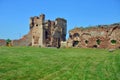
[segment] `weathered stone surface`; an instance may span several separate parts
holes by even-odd
[[[22,37],[21,39],[17,40],[12,40],[13,47],[14,46],[32,46],[31,40],[32,38],[31,33],[28,33],[28,34]]]
[[[62,18],[58,18],[54,21],[49,20],[45,20],[45,15],[43,14],[42,13],[39,17],[35,16],[36,17],[31,17],[30,20],[30,32],[26,35],[21,38],[22,39],[17,40],[13,40],[13,46],[32,46],[47,47],[56,47],[60,46],[60,42],[62,41],[66,41],[66,36],[67,26],[67,22],[66,20]]]
[[[45,21],[45,16],[46,15],[42,14],[39,16],[31,17],[30,20],[30,29],[29,33],[21,38],[22,39],[16,40],[12,40],[12,45],[15,46],[30,46],[47,47],[64,47],[66,44],[66,47],[72,47],[89,48],[107,48],[111,49],[120,48],[120,23],[117,23],[109,25],[100,25],[96,27],[80,28],[75,28],[69,31],[69,37],[67,41],[66,42],[67,21],[65,19],[61,18],[58,18],[54,20],[56,21],[46,20]],[[4,46],[6,45],[6,41],[4,39],[0,39],[0,46]]]
[[[67,43],[66,41],[61,41],[61,48],[66,48],[67,46],[66,47]]]
[[[75,47],[90,48],[120,48],[120,24],[114,24],[110,25],[106,25],[108,26],[103,25],[95,27],[85,28],[76,28],[72,30],[69,31],[69,38],[67,42],[69,47]],[[113,41],[116,43],[112,43],[112,39]]]
[[[5,46],[6,44],[6,40],[2,39],[0,39],[0,46]]]

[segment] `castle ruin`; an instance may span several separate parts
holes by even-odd
[[[42,14],[39,16],[31,17],[29,26],[30,30],[28,34],[23,36],[21,39],[16,40],[12,40],[11,44],[14,46],[29,46],[46,47],[61,47],[59,46],[68,47],[85,48],[109,48],[107,49],[114,48],[120,48],[120,23],[117,23],[109,25],[101,25],[89,27],[83,28],[75,28],[69,31],[69,37],[67,41],[66,42],[67,25],[67,21],[65,19],[61,18],[56,18],[55,21],[47,20],[45,20],[45,16],[46,15]],[[0,39],[0,46],[4,46],[6,45],[6,41],[4,39]]]
[[[69,31],[69,38],[67,42],[67,46],[69,47],[73,47],[88,48],[110,48],[108,49],[113,48],[120,48],[120,23],[115,23],[117,24],[105,25],[101,25],[92,27],[82,28],[74,28],[74,29]]]
[[[58,18],[54,21],[49,20],[45,20],[45,16],[46,15],[42,14],[38,17],[39,16],[31,17],[30,20],[30,29],[29,33],[21,38],[22,39],[17,40],[13,40],[13,47],[14,45],[17,46],[31,46],[46,47],[60,47],[60,42],[62,41],[66,41],[67,24],[67,21],[66,20],[62,18]]]

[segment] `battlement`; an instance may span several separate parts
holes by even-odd
[[[68,21],[63,18],[56,18],[56,21],[62,21],[66,23]]]
[[[65,19],[61,18],[57,18],[53,21],[49,20],[45,20],[45,15],[43,14],[42,13],[39,17],[35,16],[36,17],[31,17],[30,20],[30,29],[33,37],[32,38],[32,45],[45,46],[49,46],[47,45],[51,46],[55,46],[53,47],[60,45],[60,41],[62,40],[65,41],[66,39],[66,35],[67,27],[66,29],[67,25],[66,26],[67,22]],[[54,41],[56,40],[59,42]]]
[[[45,18],[45,14],[42,14],[38,17],[42,18]]]

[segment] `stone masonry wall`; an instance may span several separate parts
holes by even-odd
[[[31,33],[28,33],[28,34],[22,37],[21,39],[17,40],[13,40],[12,43],[13,46],[31,46],[32,45],[31,38]]]
[[[2,39],[0,39],[0,46],[6,46],[6,40]]]
[[[67,23],[67,21],[65,19],[61,18],[56,18],[56,20],[54,21],[49,20],[45,20],[45,16],[46,15],[42,14],[39,16],[31,17],[30,20],[30,30],[28,34],[17,40],[12,40],[12,45],[15,46],[32,46],[47,47],[56,47],[60,46],[60,42],[63,41],[67,40],[66,39]],[[1,44],[0,42],[0,45],[4,45],[4,44],[3,40]]]
[[[69,32],[69,38],[67,42],[69,44],[66,44],[70,47],[75,47],[90,48],[120,48],[120,24],[119,24],[115,23],[117,24],[107,25],[100,25],[96,27],[80,28],[76,28],[70,31]]]

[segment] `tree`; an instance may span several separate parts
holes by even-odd
[[[99,38],[97,41],[96,39],[96,41],[99,46],[101,42]]]
[[[12,40],[8,39],[6,41],[6,46],[11,46],[11,41]]]

